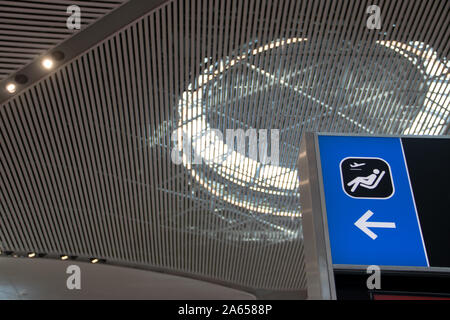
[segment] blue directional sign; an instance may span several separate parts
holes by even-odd
[[[410,266],[425,267],[429,266],[428,258],[417,211],[401,140],[401,138],[373,137],[331,136],[318,135],[318,138],[329,236],[332,260],[333,264],[400,266]]]

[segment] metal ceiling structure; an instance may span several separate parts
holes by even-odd
[[[83,30],[90,25],[128,0],[73,1],[61,0],[47,0],[45,1],[0,1],[0,81],[12,73],[19,70],[32,61],[38,56],[78,32]],[[68,29],[66,23],[68,17],[67,8],[72,5],[78,5],[82,10],[81,29]]]
[[[447,135],[450,127],[449,22],[450,1],[377,1],[381,11],[381,29],[367,29],[369,1],[217,0],[169,1],[142,16],[10,98],[0,106],[0,251],[35,252],[56,256],[63,254],[81,257],[98,257],[111,263],[157,269],[256,290],[279,292],[302,292],[306,288],[296,163],[301,136],[307,131],[318,131],[371,134],[416,134]],[[227,153],[227,145],[217,139],[212,128],[224,132],[228,129],[266,129],[279,132],[279,164],[268,165],[234,149]],[[189,137],[188,149],[177,146],[175,137]],[[11,49],[17,46],[15,29],[12,38],[3,39]],[[189,158],[192,153],[200,157],[201,163],[192,163]],[[7,63],[2,70],[15,71],[17,66]]]

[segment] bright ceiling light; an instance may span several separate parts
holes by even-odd
[[[8,83],[6,86],[6,90],[10,93],[15,93],[17,89],[17,86],[13,83]]]
[[[53,60],[49,58],[45,58],[42,62],[42,66],[46,69],[50,69],[52,68],[54,64]]]
[[[173,133],[177,141],[183,141],[183,137],[191,137],[192,152],[198,153],[207,166],[211,167],[219,175],[229,181],[252,190],[268,194],[289,196],[297,194],[298,190],[297,170],[291,168],[269,164],[263,164],[230,148],[217,133],[216,129],[211,129],[203,109],[203,90],[204,86],[225,71],[247,58],[250,54],[246,53],[230,61],[221,61],[216,70],[207,70],[197,78],[198,89],[185,91],[178,103],[178,110],[181,115],[177,128]],[[188,169],[195,180],[211,193],[225,201],[237,206],[259,213],[293,217],[302,216],[298,211],[285,210],[280,211],[275,208],[243,199],[238,199],[233,195],[226,194],[211,185],[199,174],[191,163],[191,155],[186,153],[182,143],[178,143],[178,149],[182,155],[181,160],[182,164]],[[268,50],[296,43],[307,41],[307,38],[292,38],[285,40],[279,40],[262,46],[251,51],[251,55],[257,55]],[[261,70],[264,74],[267,71]]]

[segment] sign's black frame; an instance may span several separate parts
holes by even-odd
[[[313,299],[337,299],[333,270],[363,271],[367,270],[368,265],[332,264],[325,198],[322,173],[320,152],[318,140],[319,136],[375,137],[395,138],[450,139],[450,136],[439,136],[383,135],[375,135],[343,134],[320,132],[308,132],[303,135],[300,147],[300,153],[297,162],[300,186],[300,200],[302,213],[305,250],[305,258],[308,286],[308,298]],[[382,272],[400,272],[413,274],[418,273],[450,274],[450,268],[444,267],[422,267],[388,266],[379,265]]]

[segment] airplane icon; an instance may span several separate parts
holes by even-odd
[[[367,163],[361,163],[353,162],[353,164],[350,164],[351,169],[352,168],[355,168],[360,167],[365,165]]]

